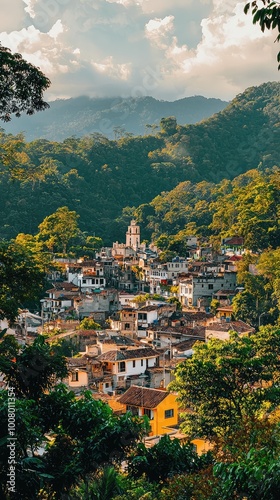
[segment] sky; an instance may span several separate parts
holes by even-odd
[[[14,52],[20,52],[24,58],[41,69],[53,83],[45,96],[49,100],[87,95],[93,97],[139,97],[148,95],[160,99],[172,101],[185,97],[200,95],[230,100],[247,88],[269,81],[279,81],[276,56],[280,45],[274,42],[277,32],[262,33],[259,26],[253,25],[251,15],[245,15],[243,9],[246,1],[230,0],[0,0],[1,6],[0,31],[0,42]]]

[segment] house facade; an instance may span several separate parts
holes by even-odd
[[[227,290],[235,290],[236,286],[236,273],[229,272],[220,275],[208,274],[203,274],[186,278],[179,283],[179,299],[182,305],[188,307],[197,307],[201,299],[205,299],[210,303],[212,297],[215,293],[224,288]]]
[[[111,373],[113,378],[113,389],[120,388],[125,388],[131,386],[131,379],[136,380],[141,384],[141,377],[138,376],[144,375],[148,369],[159,365],[159,353],[151,348],[143,348],[131,349],[121,348],[118,350],[114,350],[103,353],[97,358],[102,364],[103,368],[106,373]]]
[[[155,389],[137,386],[133,385],[117,400],[126,407],[126,411],[130,411],[135,415],[142,416],[146,415],[149,419],[151,429],[149,435],[152,436],[162,435],[170,433],[170,429],[178,424],[178,405],[176,399],[176,395],[165,390]]]

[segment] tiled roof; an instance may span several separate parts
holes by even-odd
[[[237,245],[242,246],[244,243],[244,239],[242,237],[238,237],[236,236],[225,240],[223,244],[228,245]]]
[[[129,337],[121,336],[113,336],[110,338],[106,338],[102,340],[102,344],[125,345],[135,345],[135,342],[131,339]]]
[[[76,290],[79,288],[78,286],[68,282],[64,281],[65,282],[59,282],[53,283],[53,288],[49,290],[46,291],[48,292],[63,291],[72,291],[73,289]]]
[[[146,388],[138,386],[131,386],[119,399],[118,401],[123,404],[131,406],[142,407],[152,409],[157,407],[169,394],[167,391],[156,389]]]
[[[180,352],[191,349],[196,342],[198,341],[200,342],[205,340],[203,339],[187,339],[189,340],[185,340],[173,346],[178,350],[176,351],[182,351]]]
[[[123,351],[121,350],[112,350],[102,354],[97,358],[101,361],[121,361],[125,360],[149,358],[154,357],[160,355],[155,349],[151,348],[139,348],[137,349],[128,349]]]
[[[159,309],[159,305],[146,305],[148,306],[143,306],[138,309],[139,312],[146,312],[155,311]]]
[[[76,331],[76,335],[79,337],[97,337],[97,331],[95,330],[90,329],[86,330],[87,329],[83,330],[78,330]]]
[[[218,331],[223,332],[234,331],[238,333],[254,332],[255,330],[253,327],[240,320],[236,321],[233,321],[229,322],[225,321],[214,323],[206,327],[206,334],[210,331]]]
[[[235,255],[231,256],[228,260],[229,261],[233,261],[233,262],[242,260],[243,257],[240,255]]]
[[[70,367],[68,368],[79,367],[85,366],[89,364],[94,365],[100,365],[100,363],[97,359],[92,356],[86,355],[79,357],[68,357],[67,360],[67,365]]]
[[[204,338],[205,334],[205,327],[203,326],[196,325],[192,328],[187,326],[173,327],[169,327],[153,326],[148,328],[148,331],[156,331],[158,335],[164,335],[168,334],[172,338],[179,337],[183,335],[192,335],[202,337]]]
[[[174,311],[170,319],[172,320],[175,319],[192,319],[190,320],[197,319],[202,319],[211,317],[211,314],[203,311]]]

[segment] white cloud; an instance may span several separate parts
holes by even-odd
[[[22,53],[25,58],[40,67],[53,82],[48,95],[53,98],[87,94],[96,96],[113,95],[152,95],[158,98],[171,100],[188,95],[200,94],[230,99],[250,85],[256,85],[265,81],[278,79],[276,54],[280,47],[273,43],[275,35],[268,32],[263,34],[258,26],[253,26],[251,16],[243,14],[244,2],[233,0],[172,0],[122,0],[0,0],[5,3],[12,2],[14,9],[5,11],[0,36],[2,44]]]
[[[154,44],[160,48],[167,48],[170,41],[170,33],[172,33],[174,26],[173,27],[174,16],[169,15],[162,19],[158,18],[152,19],[146,24],[145,29],[146,33],[146,37],[152,45]]]
[[[92,66],[101,74],[105,74],[110,77],[117,78],[115,79],[127,80],[130,75],[130,65],[128,64],[115,64],[113,60],[113,56],[106,58],[102,63],[92,62]]]

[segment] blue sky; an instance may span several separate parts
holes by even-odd
[[[49,100],[85,95],[96,96],[118,96],[125,97],[150,95],[158,99],[173,100],[194,95],[201,95],[229,100],[250,86],[279,79],[276,56],[280,46],[274,43],[276,33],[262,33],[258,26],[253,26],[251,16],[243,14],[245,1],[226,0],[1,0],[0,40],[3,45],[21,53],[28,60],[43,70],[53,83],[47,94]]]

